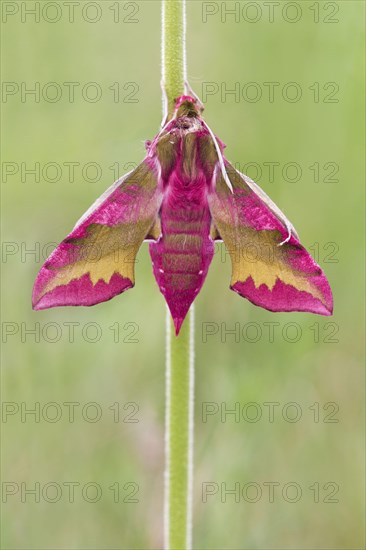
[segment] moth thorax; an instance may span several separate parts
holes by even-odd
[[[199,113],[194,103],[188,100],[182,102],[179,106],[176,113],[176,117],[179,118],[183,117],[194,118],[199,117]]]
[[[193,133],[199,131],[202,127],[199,119],[197,118],[192,118],[185,116],[181,117],[179,117],[176,121],[175,125],[177,130],[183,131],[183,134]]]

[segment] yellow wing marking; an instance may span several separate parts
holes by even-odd
[[[136,237],[133,232],[133,224],[123,224],[110,227],[105,225],[93,224],[87,228],[87,236],[80,239],[75,239],[71,241],[75,245],[75,252],[70,252],[70,264],[54,268],[55,276],[45,287],[42,292],[41,297],[59,286],[66,285],[75,279],[80,279],[84,274],[89,274],[93,286],[101,280],[108,284],[114,273],[119,273],[122,277],[130,279],[134,284],[134,267],[136,255],[140,246],[140,241],[136,242]],[[131,225],[129,230],[127,225]]]
[[[325,303],[324,298],[320,291],[312,285],[308,275],[291,267],[288,256],[291,245],[278,246],[282,238],[279,231],[259,231],[246,227],[242,227],[233,229],[220,224],[219,232],[228,246],[229,252],[232,262],[232,273],[231,286],[240,281],[244,282],[251,276],[256,288],[263,284],[272,290],[278,278],[285,284],[293,286],[298,290],[307,292]]]

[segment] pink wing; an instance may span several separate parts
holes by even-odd
[[[332,292],[324,273],[301,244],[294,228],[278,208],[254,182],[234,169],[227,161],[226,168],[233,189],[232,193],[219,171],[215,183],[209,194],[209,205],[214,224],[229,251],[232,262],[232,272],[231,289],[255,304],[271,311],[300,311],[331,315],[333,308]]]
[[[79,221],[73,230],[48,258],[38,274],[33,291],[33,308],[38,310],[58,306],[90,306],[108,300],[134,286],[134,265],[137,252],[144,239],[153,229],[162,198],[162,193],[159,189],[156,171],[151,161],[145,160],[135,170],[120,179],[95,202]]]

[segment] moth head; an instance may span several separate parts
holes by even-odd
[[[175,119],[183,116],[190,117],[200,117],[203,110],[203,105],[195,98],[191,96],[187,95],[182,95],[175,100]]]

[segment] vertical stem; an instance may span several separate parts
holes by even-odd
[[[187,550],[191,549],[192,515],[193,444],[194,378],[194,314],[192,306],[182,327],[179,336],[175,336],[174,328],[168,309],[166,318],[167,336],[166,365],[166,428],[165,451],[166,456],[165,479],[165,550]],[[174,110],[174,100],[184,93],[184,85],[186,77],[185,33],[186,29],[185,0],[162,0],[162,80],[164,108],[164,117],[170,119]]]
[[[186,23],[185,0],[162,0],[162,83],[164,91],[166,95],[167,107],[165,114],[171,117],[174,109],[174,99],[184,94],[184,84],[186,80],[186,56],[185,45]]]
[[[194,407],[194,309],[191,305],[191,309],[181,329],[179,336],[175,336],[174,326],[167,308],[167,350],[166,373],[166,438],[165,443],[166,459],[165,482],[165,550],[190,550],[192,542],[192,502]]]

